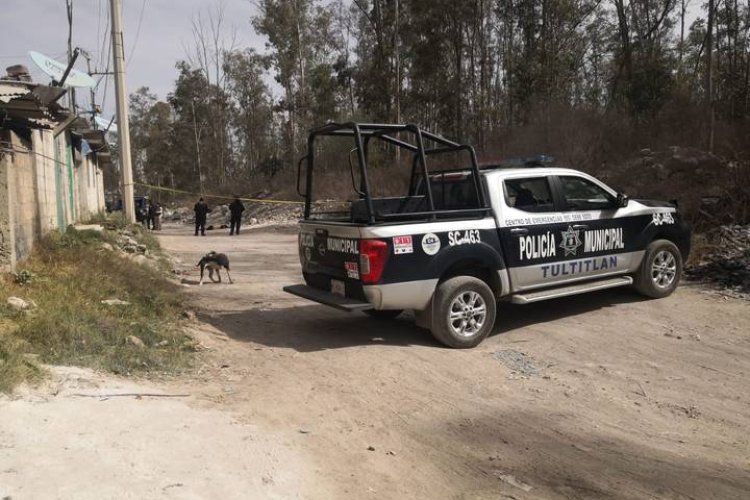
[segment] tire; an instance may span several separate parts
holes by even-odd
[[[675,244],[667,240],[656,240],[648,245],[642,262],[638,271],[634,277],[634,284],[636,289],[640,294],[652,298],[661,298],[671,295],[677,287],[681,278],[683,265],[681,253]]]
[[[367,315],[378,320],[390,320],[394,319],[400,315],[404,310],[380,310],[370,309],[364,311]]]
[[[496,302],[493,292],[485,282],[477,278],[468,276],[457,276],[449,279],[439,284],[433,298],[432,334],[438,341],[452,348],[469,348],[474,347],[487,337],[493,328],[496,316]],[[483,314],[477,310],[483,306]]]

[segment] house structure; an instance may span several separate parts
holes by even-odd
[[[102,131],[94,129],[88,120],[74,115],[61,101],[66,92],[65,88],[33,83],[22,65],[8,68],[8,74],[0,79],[0,270],[15,270],[18,264],[30,255],[35,242],[52,230],[64,231],[70,224],[85,221],[104,209],[104,169],[111,169],[110,152]]]

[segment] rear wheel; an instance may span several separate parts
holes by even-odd
[[[380,310],[370,309],[363,311],[368,315],[376,319],[381,320],[389,320],[394,319],[400,315],[404,310]]]
[[[635,277],[635,286],[639,293],[652,298],[661,298],[670,295],[677,287],[682,274],[682,256],[675,244],[667,240],[656,240],[647,247],[642,263]]]
[[[468,276],[459,276],[448,279],[439,285],[433,298],[433,317],[431,331],[436,339],[447,346],[455,348],[467,348],[476,346],[489,334],[493,327],[496,315],[496,302],[493,292],[485,282],[477,278]]]

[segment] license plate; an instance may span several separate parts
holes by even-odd
[[[345,295],[345,284],[343,281],[335,280],[331,279],[331,293],[344,297]]]

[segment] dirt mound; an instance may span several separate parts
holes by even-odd
[[[722,222],[745,222],[737,219],[737,215],[742,216],[742,196],[739,200],[734,192],[738,177],[748,175],[748,166],[735,162],[729,161],[697,148],[674,146],[662,151],[642,150],[638,156],[614,167],[603,166],[599,177],[616,189],[624,191],[632,198],[641,198],[667,200],[676,200],[690,221],[707,220],[714,218],[724,219],[728,208],[733,217]],[[732,204],[722,203],[721,200],[732,200]],[[744,218],[749,213],[744,209]]]

